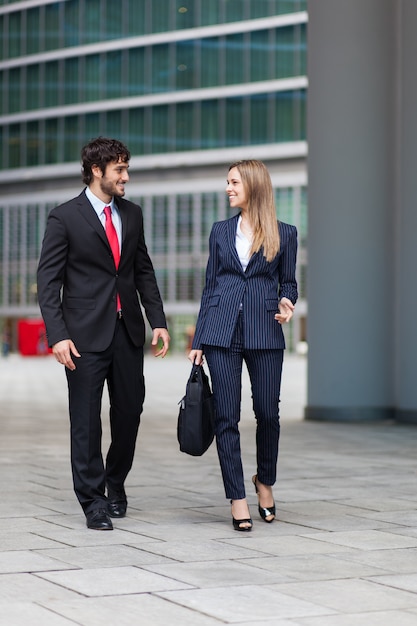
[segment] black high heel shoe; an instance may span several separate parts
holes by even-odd
[[[275,501],[272,507],[265,508],[260,505],[259,500],[259,493],[256,482],[257,480],[257,473],[252,478],[252,482],[253,482],[258,499],[258,510],[261,518],[267,523],[271,523],[275,518],[276,512]],[[272,519],[267,519],[265,518],[273,516]]]
[[[244,532],[250,532],[252,529],[253,522],[251,518],[242,519],[238,520],[233,517],[233,514],[232,516],[232,521],[234,530]],[[241,524],[250,524],[250,526],[241,526]],[[232,500],[230,500],[231,505],[232,504]]]

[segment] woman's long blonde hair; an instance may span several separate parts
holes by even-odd
[[[248,218],[253,230],[253,239],[250,253],[251,255],[257,252],[263,247],[263,254],[267,261],[272,261],[278,253],[280,249],[280,240],[276,214],[274,194],[271,179],[268,170],[263,162],[256,160],[240,160],[230,165],[229,171],[233,168],[237,168],[240,174],[246,193],[248,201]]]

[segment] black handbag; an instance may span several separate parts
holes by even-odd
[[[190,376],[187,383],[185,396],[181,399],[177,427],[177,436],[181,452],[194,456],[200,456],[204,454],[211,444],[214,438],[214,401],[210,386],[209,380],[202,366],[193,364]]]

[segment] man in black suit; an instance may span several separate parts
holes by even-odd
[[[113,529],[111,517],[122,517],[126,514],[127,502],[124,483],[133,461],[136,440],[145,393],[143,371],[143,347],[145,339],[145,325],[141,310],[141,302],[153,332],[152,344],[156,356],[165,356],[170,340],[162,303],[152,263],[145,244],[142,211],[139,206],[124,199],[130,156],[127,146],[116,140],[99,137],[86,145],[81,152],[83,181],[87,186],[79,196],[53,209],[49,214],[38,269],[38,298],[50,345],[57,361],[64,365],[68,382],[71,431],[71,460],[75,492],[86,516],[88,529],[107,530]],[[105,380],[109,389],[111,442],[104,464],[101,449],[101,402]]]

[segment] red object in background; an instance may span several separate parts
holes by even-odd
[[[45,326],[43,321],[39,319],[26,319],[18,321],[18,346],[20,354],[24,356],[42,356],[51,353],[52,351],[48,346]]]

